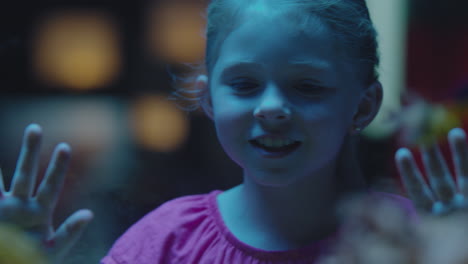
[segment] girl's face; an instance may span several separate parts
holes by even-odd
[[[313,177],[333,164],[344,138],[353,123],[353,117],[357,110],[363,88],[352,70],[345,66],[343,54],[336,47],[328,28],[319,22],[307,33],[297,31],[293,25],[285,25],[284,20],[278,21],[266,17],[252,19],[241,25],[227,37],[222,45],[218,59],[213,68],[210,83],[211,115],[214,122],[219,140],[228,155],[243,168],[246,175],[262,185],[277,186],[287,185],[304,177]]]

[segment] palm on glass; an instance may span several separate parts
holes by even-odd
[[[59,263],[78,239],[86,226],[91,220],[93,216],[92,212],[88,210],[80,210],[68,217],[55,231],[52,222],[52,216],[61,190],[71,154],[71,150],[67,143],[61,143],[55,148],[44,178],[40,184],[35,195],[33,196],[34,188],[36,182],[42,133],[40,126],[31,123],[25,130],[22,146],[9,192],[5,188],[3,178],[0,171],[0,221],[16,225],[39,240],[43,246],[44,251],[49,257],[53,263]]]
[[[408,149],[402,148],[397,151],[395,157],[397,167],[402,178],[405,187],[416,208],[424,212],[439,215],[467,208],[466,196],[468,198],[468,146],[465,132],[459,128],[453,128],[448,135],[448,140],[455,170],[455,178],[451,173],[444,158],[443,157],[437,144],[422,148],[422,155],[424,167],[428,181],[426,182],[422,176],[421,172],[417,166],[411,153]]]

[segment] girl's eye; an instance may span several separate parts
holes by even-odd
[[[298,85],[294,88],[300,92],[306,95],[312,95],[316,96],[321,95],[326,91],[326,88],[322,86],[317,85],[308,83],[303,83]]]
[[[239,80],[241,81],[236,81],[231,83],[230,85],[232,89],[239,93],[244,94],[251,92],[254,90],[259,86],[253,82],[245,80]]]

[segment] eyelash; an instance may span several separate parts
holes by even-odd
[[[315,95],[319,95],[323,94],[324,91],[325,93],[326,88],[322,86],[318,85],[304,83],[299,86],[305,87],[303,86],[307,87],[305,89],[301,89],[297,88],[295,89],[302,93],[308,93],[306,94],[312,93]]]
[[[242,81],[237,81],[230,84],[231,87],[237,92],[243,94],[249,93],[253,91],[257,86],[255,83],[247,81],[244,81],[240,80]],[[245,88],[244,84],[248,84],[246,85],[250,87]],[[241,85],[241,87],[236,87],[236,85]],[[251,87],[252,85],[256,87]]]
[[[323,94],[323,93],[326,89],[325,87],[318,85],[306,83],[304,83],[294,86],[297,91],[302,94],[311,96],[312,95],[316,96],[319,95]],[[255,89],[259,86],[253,82],[245,81],[238,81],[230,84],[231,88],[235,90],[237,93],[242,94],[249,94],[255,91]],[[236,85],[240,85],[240,87],[236,87]],[[306,87],[305,90],[301,88]]]

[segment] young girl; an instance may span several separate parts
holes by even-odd
[[[197,263],[315,263],[320,256],[328,253],[339,233],[340,223],[336,216],[337,204],[351,193],[366,193],[373,197],[384,197],[394,201],[411,211],[412,207],[404,197],[369,191],[360,173],[355,157],[355,140],[360,131],[370,123],[378,112],[382,99],[382,88],[376,72],[378,61],[376,35],[364,0],[213,0],[208,7],[206,62],[206,75],[199,75],[194,86],[201,92],[200,103],[209,118],[213,120],[219,141],[227,153],[243,170],[243,183],[226,191],[215,190],[208,194],[183,197],[168,202],[145,216],[120,237],[102,260],[102,264]],[[58,263],[64,256],[93,216],[89,210],[78,211],[69,218],[54,233],[50,222],[70,153],[69,145],[61,144],[55,149],[50,168],[35,197],[31,197],[36,168],[41,130],[36,124],[26,128],[24,145],[10,192],[1,191],[3,198],[0,204],[0,217],[21,225],[28,231],[46,240],[49,255]],[[402,174],[409,179],[419,179],[410,154],[403,149],[397,155]],[[420,204],[428,201],[421,191],[424,182],[408,181],[410,193]],[[464,134],[458,130],[457,140],[464,143]]]

